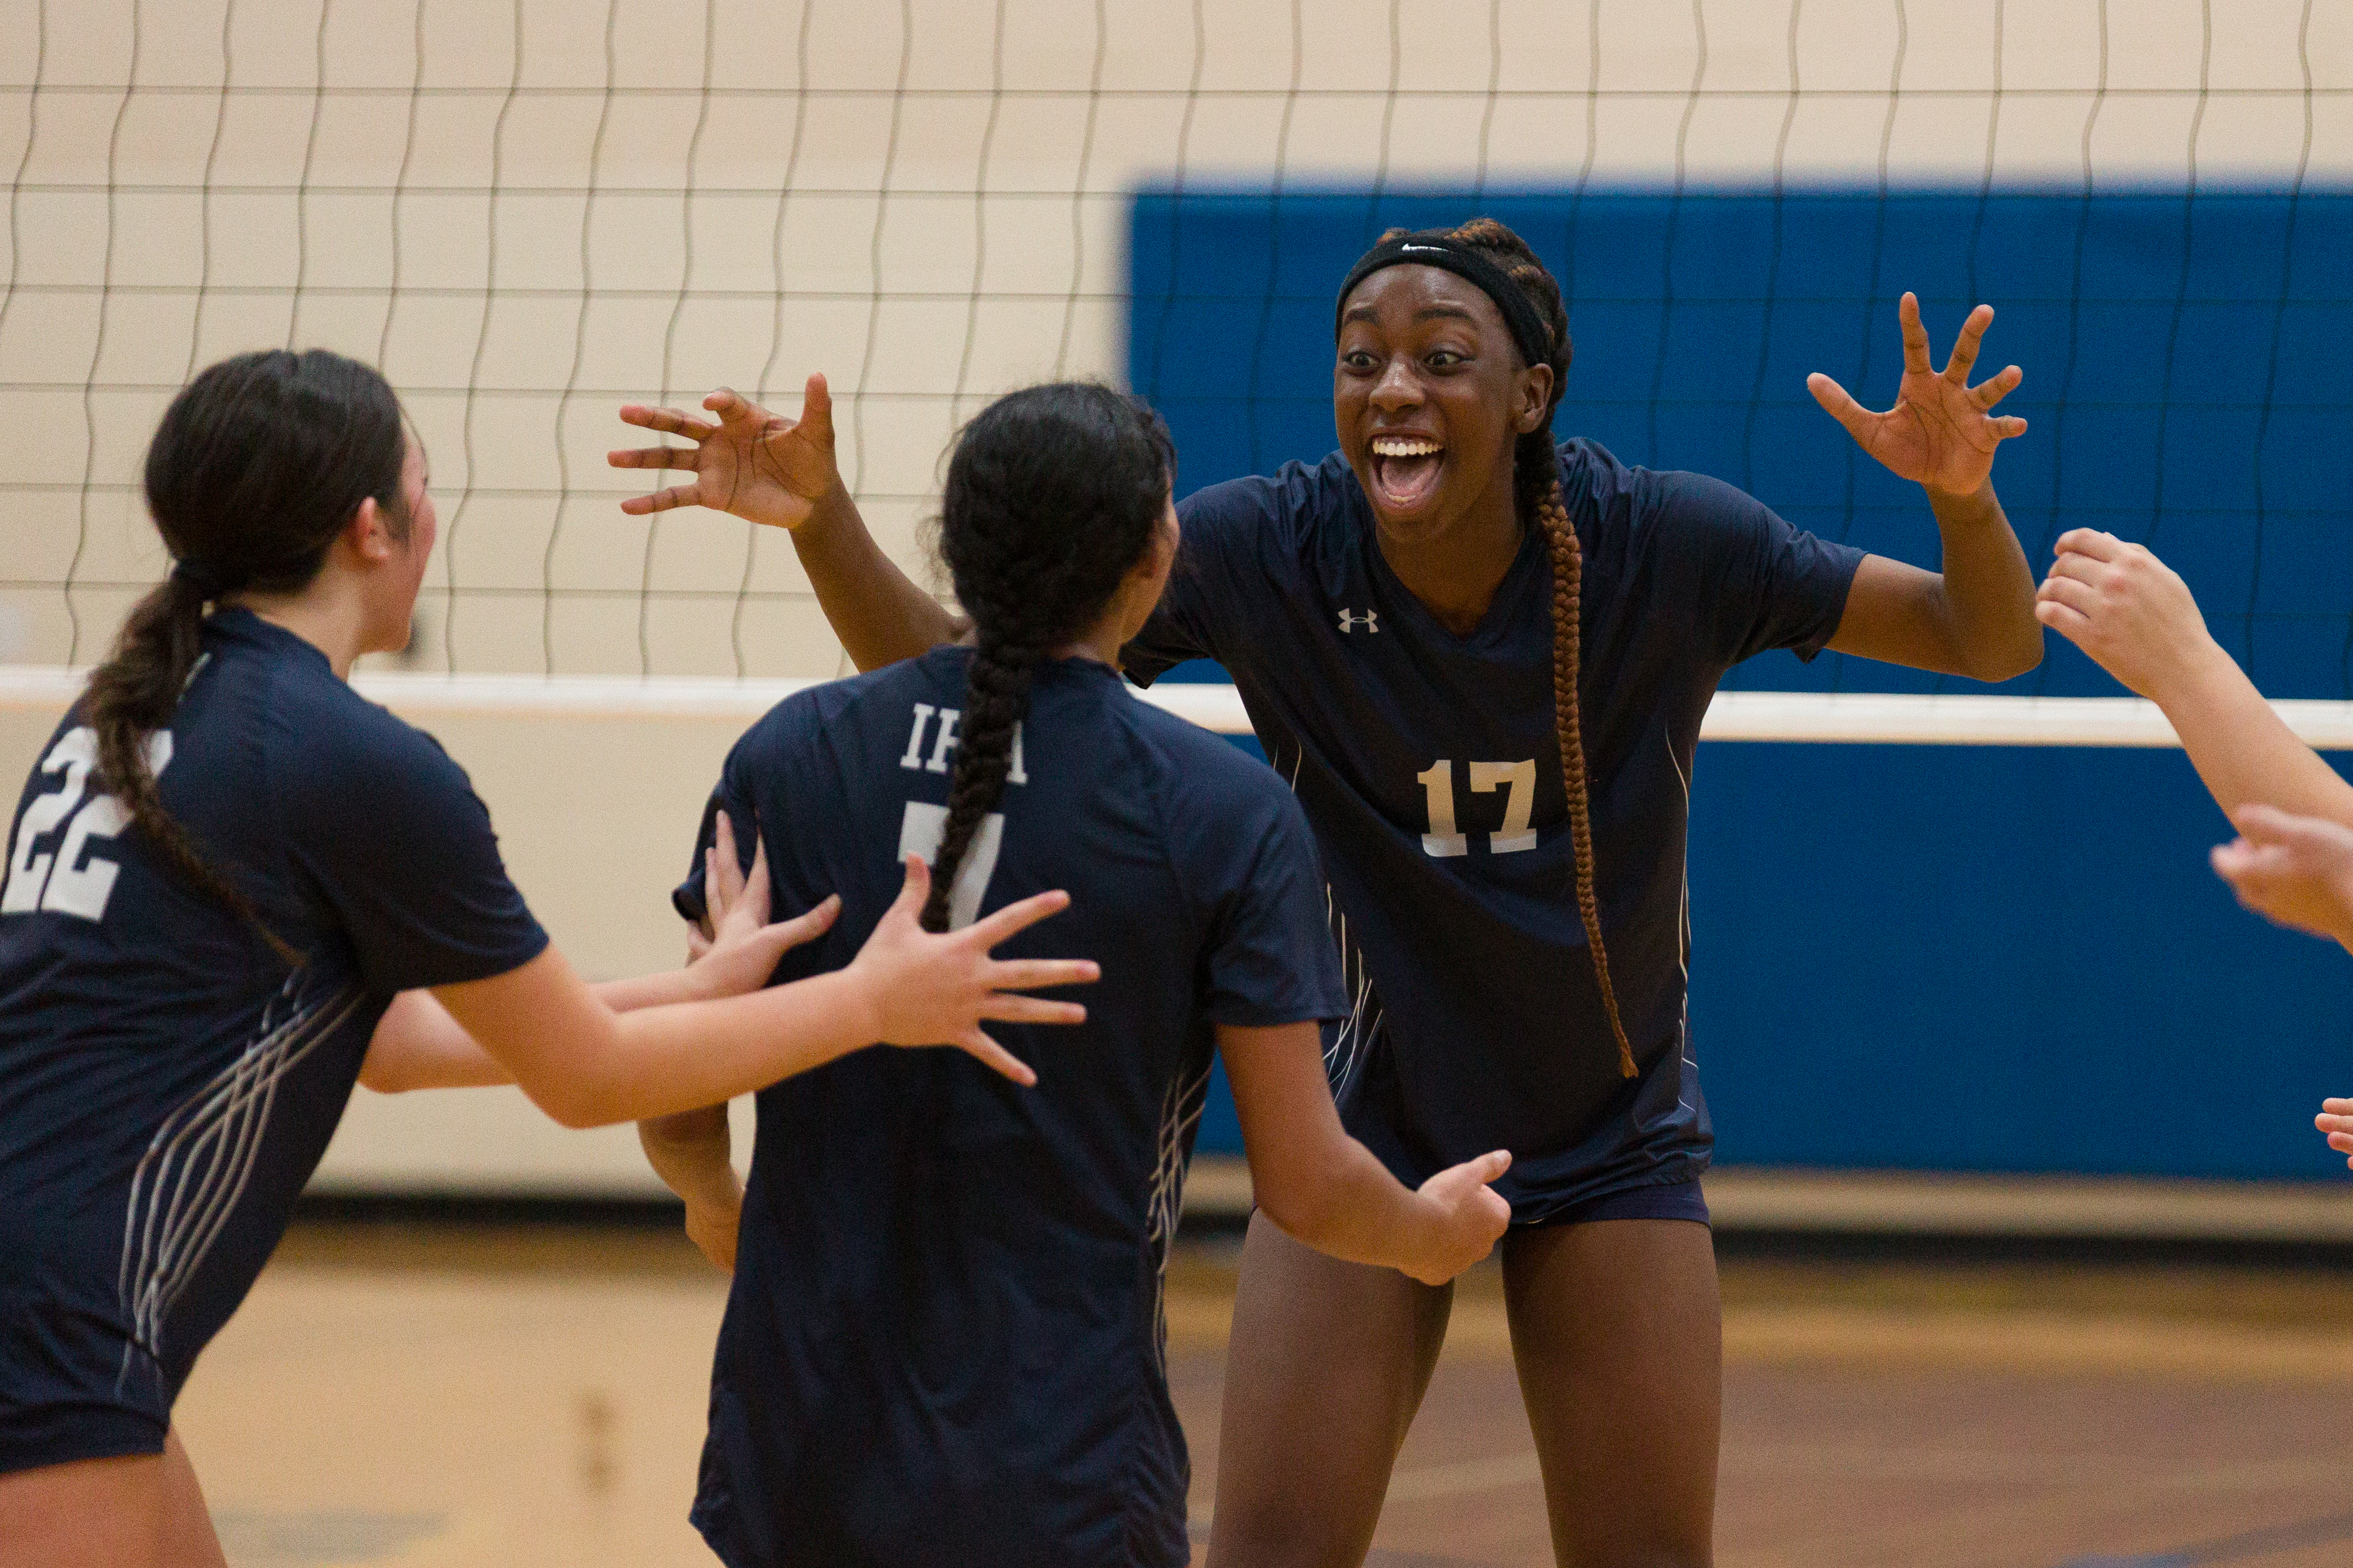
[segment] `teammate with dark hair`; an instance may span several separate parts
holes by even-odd
[[[748,897],[689,969],[588,988],[551,945],[503,871],[487,815],[463,773],[428,737],[354,694],[344,677],[362,653],[402,647],[437,528],[423,461],[391,390],[374,370],[328,352],[244,354],[209,368],[173,400],[146,457],[145,494],[174,569],[136,608],[35,768],[15,818],[0,899],[0,1568],[218,1568],[223,1556],[169,1415],[197,1355],[239,1304],[271,1252],[358,1077],[389,1087],[513,1081],[556,1120],[578,1127],[683,1110],[757,1088],[876,1043],[953,1042],[1017,1073],[981,1020],[1075,1023],[1084,1009],[1000,991],[1092,979],[1092,963],[991,961],[987,948],[1068,902],[1044,894],[954,937],[918,929],[927,873],[914,862],[899,904],[843,973],[761,991],[783,951],[828,929],[839,906],[811,898],[801,919],[768,926],[764,900]]]
[[[1721,1382],[1717,1288],[1700,1180],[1713,1140],[1687,1030],[1686,788],[1702,715],[1726,669],[1760,651],[1834,649],[1985,680],[2018,675],[2042,656],[2031,576],[1989,481],[1996,445],[2026,426],[1990,410],[2021,378],[2014,365],[1972,388],[1967,379],[1992,311],[1978,306],[1938,374],[1912,295],[1901,302],[1905,371],[1894,408],[1871,414],[1825,376],[1809,382],[1817,398],[1882,464],[1925,487],[1944,541],[1941,575],[1810,537],[1717,479],[1625,467],[1594,443],[1549,434],[1571,355],[1557,284],[1515,234],[1488,219],[1456,229],[1389,234],[1353,268],[1336,304],[1333,397],[1340,449],[1321,462],[1211,487],[1182,503],[1187,561],[1121,662],[1141,683],[1195,656],[1229,668],[1271,762],[1294,788],[1322,848],[1350,998],[1327,1055],[1344,1122],[1407,1183],[1475,1151],[1508,1146],[1514,1225],[1502,1247],[1510,1324],[1561,1563],[1685,1568],[1710,1561]],[[1230,1347],[1211,1561],[1219,1564],[1352,1564],[1366,1552],[1394,1458],[1436,1361],[1451,1298],[1447,1288],[1315,1254],[1260,1217],[1248,1235]],[[823,380],[813,377],[797,423],[714,393],[715,423],[668,410],[624,409],[628,422],[691,437],[696,448],[615,454],[621,466],[694,468],[695,481],[634,502],[637,510],[700,502],[793,530],[797,552],[850,657],[869,668],[955,637],[957,623],[876,550],[836,473]]]
[[[1005,1035],[1038,1074],[1026,1092],[965,1063],[867,1054],[763,1091],[750,1191],[737,1226],[723,1108],[649,1131],[656,1167],[694,1207],[698,1237],[739,1236],[694,1522],[732,1568],[788,1564],[1120,1563],[1172,1568],[1187,1561],[1186,1449],[1165,1381],[1162,1278],[1214,1045],[1232,1077],[1263,1213],[1301,1244],[1438,1288],[1491,1250],[1509,1209],[1487,1186],[1509,1158],[1486,1152],[1406,1188],[1341,1127],[1323,1071],[1319,1024],[1346,1010],[1312,841],[1297,804],[1273,775],[1219,740],[1126,695],[1112,662],[1157,603],[1177,549],[1167,434],[1148,408],[1103,386],[1058,383],[1006,395],[959,435],[946,477],[939,544],[973,626],[969,642],[786,700],[747,732],[728,759],[679,909],[697,920],[736,863],[712,856],[719,822],[768,825],[775,900],[795,909],[839,888],[845,910],[833,932],[787,955],[781,975],[815,975],[851,959],[853,937],[892,898],[893,853],[934,855],[927,928],[962,928],[987,906],[1050,882],[1077,895],[1054,939],[1101,957],[1106,977],[1080,1028]]]

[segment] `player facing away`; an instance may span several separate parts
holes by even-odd
[[[1988,680],[2020,674],[2041,658],[2031,575],[1989,481],[1995,447],[2025,423],[1989,411],[2022,378],[2015,366],[1968,385],[1991,310],[1974,310],[1940,374],[1911,295],[1900,306],[1905,367],[1896,406],[1874,415],[1822,375],[1813,394],[1881,463],[1924,486],[1944,541],[1941,575],[1812,538],[1717,479],[1625,467],[1595,443],[1549,434],[1571,355],[1557,283],[1510,229],[1486,219],[1456,229],[1388,235],[1355,265],[1337,300],[1332,387],[1340,449],[1322,461],[1212,487],[1180,504],[1186,554],[1155,615],[1121,655],[1130,678],[1147,682],[1182,658],[1213,657],[1230,669],[1270,758],[1295,790],[1322,849],[1350,1005],[1326,1042],[1343,1121],[1408,1184],[1484,1148],[1508,1147],[1514,1225],[1501,1248],[1514,1342],[1560,1563],[1694,1566],[1710,1561],[1721,1383],[1718,1292],[1700,1181],[1713,1140],[1686,1026],[1688,786],[1701,717],[1726,669],[1765,649],[1839,650]],[[1451,1300],[1448,1288],[1314,1253],[1261,1217],[1246,1241],[1226,1385],[1212,1563],[1354,1564],[1367,1552],[1394,1458],[1433,1368]],[[852,658],[868,668],[955,636],[953,619],[877,551],[835,472],[823,383],[813,377],[801,421],[784,421],[723,392],[706,401],[717,422],[630,407],[625,420],[694,438],[696,448],[616,455],[621,466],[692,468],[695,479],[637,507],[701,503],[792,528],[797,551]]]
[[[2280,923],[2353,947],[2353,785],[2294,733],[2210,631],[2186,584],[2149,550],[2100,531],[2077,528],[2059,537],[2053,565],[2038,592],[2037,615],[2043,624],[2067,637],[2131,691],[2158,704],[2171,723],[2196,771],[2241,837],[2213,849],[2212,865],[2246,906]],[[2353,1160],[2353,1099],[2329,1098],[2315,1121],[2331,1148]]]
[[[1099,959],[1104,976],[1079,1028],[1004,1034],[1038,1076],[1029,1090],[960,1063],[869,1053],[763,1090],[694,1521],[730,1568],[807,1564],[1176,1565],[1187,1562],[1186,1447],[1166,1385],[1162,1278],[1214,1048],[1228,1062],[1263,1213],[1302,1244],[1440,1286],[1491,1250],[1509,1209],[1486,1185],[1509,1162],[1488,1152],[1406,1188],[1341,1128],[1324,1075],[1320,1024],[1346,1011],[1314,845],[1297,804],[1278,778],[1221,740],[1130,697],[1112,662],[1159,599],[1177,547],[1170,446],[1156,415],[1103,386],[1057,383],[1004,395],[959,435],[945,479],[940,544],[974,636],[892,668],[789,698],[746,733],[727,760],[696,860],[707,867],[718,816],[766,832],[776,900],[797,909],[837,889],[845,905],[833,931],[788,953],[779,976],[818,975],[851,960],[857,933],[891,900],[899,854],[935,857],[926,927],[950,930],[1038,886],[1068,886],[1075,900],[1053,936]],[[733,1188],[721,1136],[649,1141],[666,1178],[688,1196]],[[676,900],[690,919],[704,914],[706,877],[699,870]]]
[[[955,1041],[1019,1069],[978,1031],[983,1018],[1072,1023],[1083,1009],[998,991],[1092,978],[1091,963],[990,961],[986,947],[1063,905],[1059,894],[1032,900],[954,938],[918,929],[923,873],[848,967],[799,985],[761,990],[783,950],[828,928],[839,907],[812,898],[803,920],[769,927],[754,897],[689,970],[586,987],[552,946],[504,872],[485,808],[433,740],[354,694],[344,679],[359,654],[403,647],[437,525],[422,457],[391,390],[372,369],[324,351],[241,355],[208,369],[173,400],[146,458],[145,495],[175,568],[138,606],[35,767],[16,816],[0,896],[0,1568],[217,1568],[223,1560],[170,1412],[197,1355],[238,1305],[273,1248],[359,1075],[406,1085],[513,1080],[555,1119],[575,1127],[684,1110],[750,1089],[876,1042]]]

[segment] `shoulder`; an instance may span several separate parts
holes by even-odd
[[[1748,542],[1781,524],[1769,509],[1736,487],[1708,475],[1692,471],[1649,468],[1624,464],[1599,444],[1580,437],[1560,444],[1563,493],[1570,510],[1583,524],[1626,531],[1631,543],[1654,550],[1686,551]]]
[[[1291,789],[1272,768],[1220,736],[1142,700],[1130,697],[1119,708],[1121,729],[1145,763],[1146,776],[1171,828],[1213,819],[1240,830],[1297,814],[1299,808]]]
[[[365,698],[327,670],[282,664],[270,672],[263,713],[263,752],[273,792],[288,805],[330,806],[364,802],[372,808],[396,809],[396,803],[449,794],[470,795],[470,781],[435,737]]]
[[[773,706],[744,732],[730,753],[726,774],[740,784],[749,784],[751,774],[786,766],[811,756],[818,747],[840,744],[880,714],[895,725],[903,721],[908,702],[936,700],[943,687],[960,690],[962,679],[948,679],[948,667],[959,661],[962,650],[944,646],[918,657],[856,676],[816,684],[796,691]]]
[[[1178,510],[1187,547],[1217,553],[1236,553],[1270,545],[1293,547],[1351,519],[1353,506],[1362,506],[1357,482],[1336,450],[1315,465],[1289,461],[1272,476],[1250,476],[1207,487],[1180,501]]]

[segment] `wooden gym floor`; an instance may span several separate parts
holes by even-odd
[[[1734,1262],[1725,1265],[1727,1372],[1717,1560],[1722,1568],[2340,1568],[2353,1561],[2353,1274],[2186,1268]],[[178,1414],[235,1568],[362,1564],[419,1568],[660,1568],[712,1563],[685,1522],[723,1284],[679,1239],[638,1230],[442,1230],[310,1225],[299,1228],[194,1378]],[[1372,1562],[1382,1568],[1549,1564],[1540,1498],[1493,1270],[1465,1278],[1445,1359],[1398,1467]],[[1194,1445],[1197,1534],[1213,1493],[1223,1339],[1232,1282],[1229,1246],[1186,1249],[1171,1277],[1171,1381]]]

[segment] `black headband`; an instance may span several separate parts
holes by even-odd
[[[1350,293],[1370,274],[1398,265],[1425,265],[1448,270],[1472,283],[1494,301],[1526,365],[1549,364],[1553,353],[1551,331],[1534,305],[1504,269],[1481,250],[1456,240],[1441,229],[1404,234],[1384,241],[1364,254],[1350,270],[1335,305],[1335,342],[1340,333],[1342,314]]]

